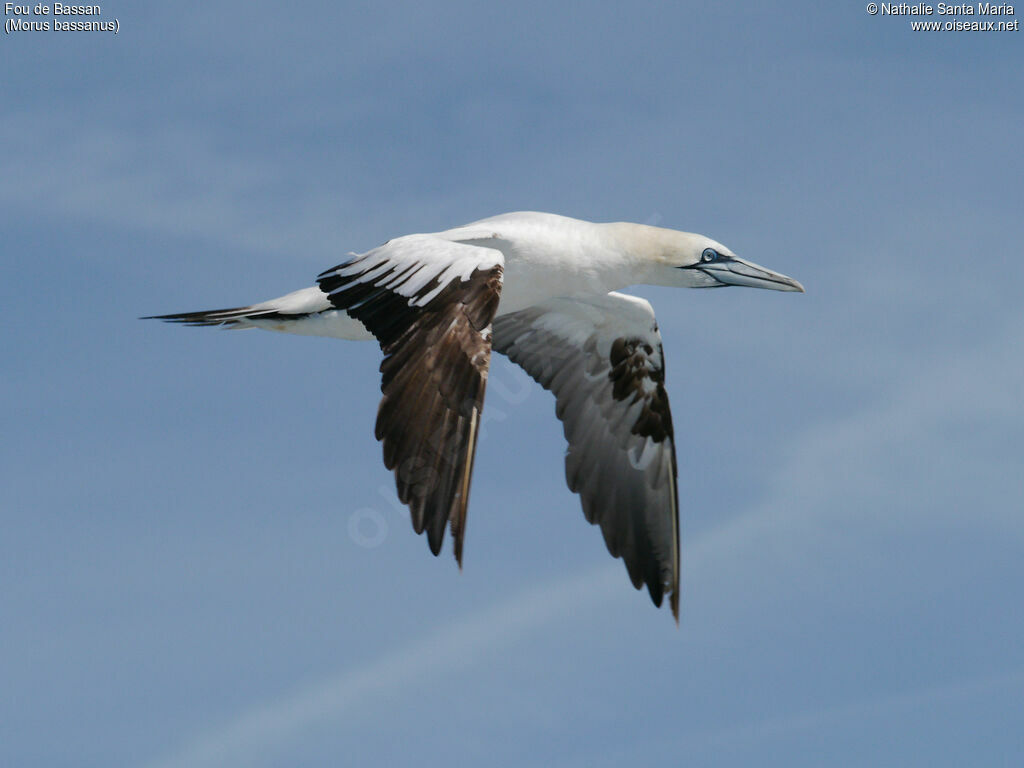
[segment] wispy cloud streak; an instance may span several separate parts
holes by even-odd
[[[513,643],[541,627],[571,606],[576,610],[629,594],[621,588],[624,575],[620,561],[591,569],[566,580],[543,584],[525,591],[484,610],[444,626],[357,669],[349,670],[323,683],[248,710],[224,726],[185,745],[179,751],[147,764],[147,768],[201,768],[260,763],[262,757],[319,725],[339,720],[347,711],[376,696],[386,695],[425,677],[436,676],[456,666],[465,666]]]

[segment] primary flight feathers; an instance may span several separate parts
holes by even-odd
[[[315,286],[246,307],[158,316],[162,320],[202,326],[224,325],[357,340],[377,339],[383,351],[382,390],[375,431],[383,446],[385,465],[395,473],[398,496],[410,509],[414,530],[426,534],[432,553],[440,553],[446,527],[451,527],[456,559],[461,562],[473,461],[492,348],[506,355],[553,395],[568,444],[565,470],[569,488],[580,495],[586,520],[600,526],[611,555],[622,557],[634,587],[646,586],[656,606],[667,593],[676,620],[679,612],[679,532],[675,450],[660,334],[649,302],[615,290],[641,283],[697,288],[739,285],[802,292],[799,282],[736,257],[727,247],[700,235],[628,223],[597,224],[546,213],[521,212],[501,215],[442,232],[399,237],[321,273]]]

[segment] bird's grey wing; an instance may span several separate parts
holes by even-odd
[[[569,488],[580,495],[586,520],[600,526],[611,555],[622,557],[635,588],[646,585],[655,604],[660,606],[665,592],[669,595],[672,612],[678,621],[679,581],[679,553],[677,473],[671,416],[664,384],[663,350],[652,307],[644,299],[615,293],[597,297],[559,298],[494,319],[494,348],[507,356],[556,397],[556,412],[567,438],[566,477]]]
[[[383,394],[374,431],[383,444],[384,463],[395,472],[398,497],[410,507],[413,526],[417,533],[426,532],[432,553],[439,554],[446,526],[450,521],[456,559],[461,562],[467,507],[477,435],[491,353],[491,324],[498,306],[505,262],[501,252],[492,248],[460,244],[427,235],[413,235],[393,240],[322,273],[317,282],[333,306],[359,320],[378,340],[385,356],[381,366]]]

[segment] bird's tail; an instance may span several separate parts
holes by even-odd
[[[315,286],[307,288],[264,302],[242,307],[144,317],[143,319],[158,319],[167,322],[178,323],[195,326],[219,326],[241,328],[266,326],[259,321],[294,321],[306,316],[332,308],[331,304],[321,289]]]
[[[152,316],[143,317],[139,319],[158,319],[167,322],[196,326],[252,327],[246,320],[259,318],[271,320],[280,317],[280,313],[276,309],[260,308],[256,305],[252,306]]]

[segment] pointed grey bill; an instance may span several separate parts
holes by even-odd
[[[724,285],[734,285],[785,291],[805,292],[803,286],[796,280],[753,263],[741,259],[737,257],[729,257],[721,260],[698,265],[697,268]]]

